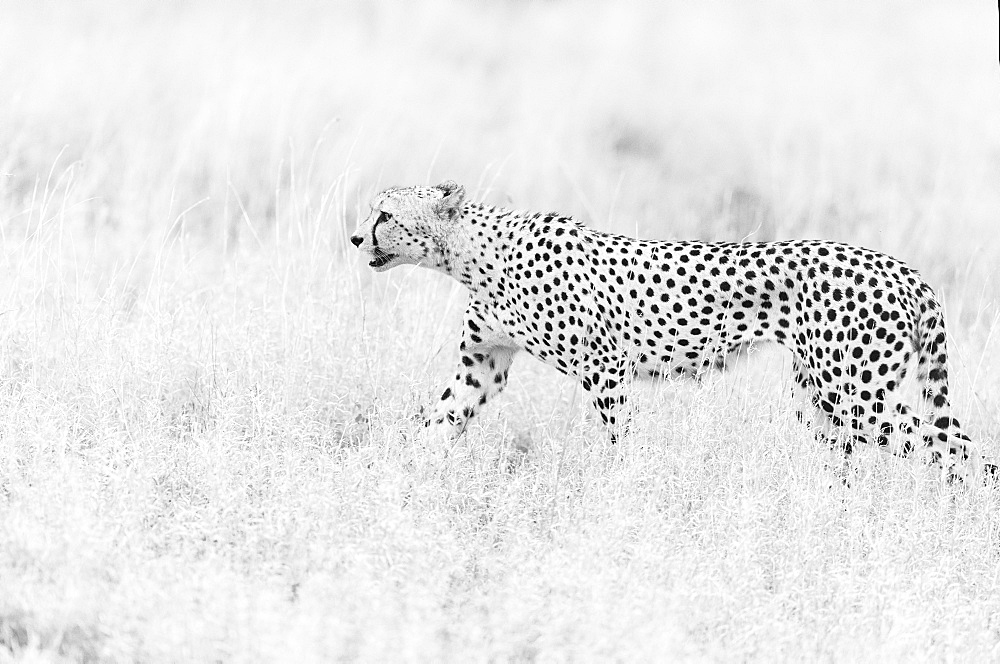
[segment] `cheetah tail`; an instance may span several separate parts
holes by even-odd
[[[969,440],[961,431],[960,425],[951,415],[951,406],[949,398],[947,342],[944,317],[939,303],[929,286],[925,286],[923,296],[926,307],[921,312],[916,332],[917,368],[917,378],[921,387],[921,394],[930,409],[931,421],[936,427],[950,431],[964,439]]]
[[[921,296],[926,305],[922,307],[916,332],[917,368],[917,379],[920,383],[921,394],[929,407],[930,422],[938,433],[930,435],[940,436],[942,432],[948,434],[960,449],[965,448],[964,461],[972,461],[972,466],[967,468],[972,471],[972,476],[978,476],[987,485],[1000,487],[1000,465],[996,461],[983,458],[962,429],[962,425],[951,414],[951,402],[948,398],[948,343],[941,306],[930,287],[925,284]]]
[[[944,432],[957,440],[959,450],[965,448],[965,457],[971,454],[975,458],[973,470],[987,484],[1000,487],[1000,464],[983,459],[974,449],[971,439],[964,432],[958,420],[952,416],[948,390],[948,358],[944,316],[939,303],[930,287],[924,285],[923,301],[927,303],[921,314],[917,329],[916,348],[918,357],[917,374],[922,396],[929,407],[929,421],[938,433],[930,435],[939,436]]]

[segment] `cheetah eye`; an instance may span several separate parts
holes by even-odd
[[[381,214],[382,214],[382,219],[385,221],[392,221],[393,217],[392,214],[383,211]]]

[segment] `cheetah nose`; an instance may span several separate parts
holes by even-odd
[[[363,237],[359,236],[351,236],[350,240],[352,244],[356,247],[358,247],[363,243],[364,239]]]

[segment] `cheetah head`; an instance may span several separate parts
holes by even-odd
[[[372,211],[368,218],[360,224],[350,239],[357,248],[371,256],[369,265],[378,272],[386,271],[398,265],[409,264],[421,265],[433,268],[442,268],[446,259],[444,248],[454,222],[460,213],[466,190],[451,180],[438,185],[388,189],[377,196],[372,205]]]

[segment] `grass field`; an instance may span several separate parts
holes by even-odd
[[[429,455],[413,441],[419,409],[450,377],[465,294],[443,276],[410,267],[375,276],[344,242],[375,192],[388,185],[460,180],[476,200],[571,213],[597,228],[657,238],[832,238],[869,246],[904,258],[937,288],[949,313],[956,413],[986,453],[1000,457],[1000,281],[1000,78],[996,7],[985,2],[801,4],[797,3],[314,2],[285,3],[4,2],[0,19],[0,661],[975,661],[1000,660],[1000,497],[988,489],[944,486],[918,465],[865,450],[850,487],[840,486],[823,451],[791,415],[789,357],[767,348],[706,383],[663,382],[635,387],[641,413],[633,436],[614,449],[605,443],[578,387],[527,356],[516,360],[509,389],[447,456]]]

